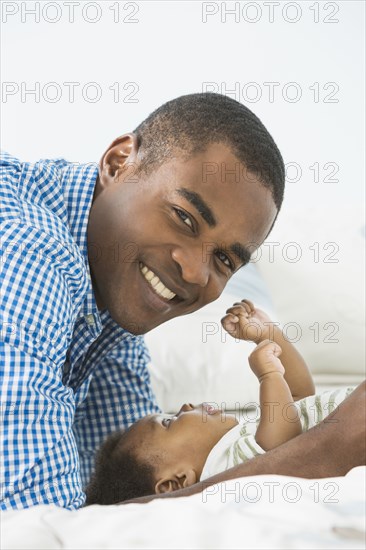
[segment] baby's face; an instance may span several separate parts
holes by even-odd
[[[168,414],[149,415],[138,422],[138,429],[136,435],[140,440],[146,452],[161,454],[165,457],[164,462],[168,461],[178,469],[180,465],[184,468],[188,463],[200,476],[205,462],[209,453],[216,443],[231,429],[238,423],[235,416],[227,414],[219,409],[215,409],[206,403],[195,406],[188,404],[184,404],[176,415]]]

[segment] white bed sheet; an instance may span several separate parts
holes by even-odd
[[[39,506],[19,511],[2,512],[1,545],[2,550],[45,549],[166,549],[289,549],[365,549],[365,481],[366,467],[353,468],[345,477],[310,480],[269,475],[241,478],[209,488],[202,494],[177,499],[159,500],[143,505],[138,504],[105,506],[94,505],[75,511],[70,511],[53,506]]]

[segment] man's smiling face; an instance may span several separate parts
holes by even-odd
[[[240,164],[240,179],[237,171],[239,161],[225,144],[212,144],[203,152],[198,153],[187,160],[178,156],[148,174],[133,175],[133,165],[139,161],[136,142],[133,135],[127,135],[115,141],[102,159],[100,176],[97,182],[88,225],[88,241],[89,259],[94,291],[99,309],[107,309],[112,317],[119,325],[135,334],[143,334],[170,319],[193,312],[218,298],[232,274],[249,261],[250,254],[263,242],[271,227],[277,212],[270,190],[266,188]],[[205,166],[218,166],[215,174],[204,177]]]

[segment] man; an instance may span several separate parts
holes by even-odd
[[[80,507],[86,498],[81,488],[89,481],[96,450],[109,433],[159,410],[152,393],[147,369],[148,355],[141,335],[169,319],[195,311],[218,297],[233,273],[250,260],[250,255],[269,234],[282,203],[284,184],[284,167],[281,155],[273,140],[258,118],[245,107],[229,98],[214,94],[193,94],[168,102],[153,113],[134,132],[117,138],[101,158],[100,166],[75,166],[64,161],[44,161],[31,165],[5,155],[2,164],[2,374],[2,509],[20,508],[43,503],[53,503],[72,509]]]

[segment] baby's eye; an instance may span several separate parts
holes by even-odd
[[[169,418],[165,418],[162,420],[162,424],[164,427],[168,427],[171,421],[171,419]]]

